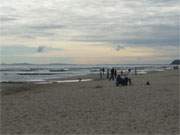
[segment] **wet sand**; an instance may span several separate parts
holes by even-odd
[[[24,83],[14,84],[5,83],[1,85],[1,134],[31,134],[35,135],[44,134],[52,135],[57,134],[83,134],[97,135],[101,134],[144,135],[148,134],[153,135],[174,135],[179,134],[179,76],[179,70],[173,71],[167,71],[135,76],[132,77],[132,85],[124,87],[116,87],[114,82],[106,80],[98,80],[96,75],[86,76],[82,78],[93,78],[95,81],[84,82],[64,83],[42,84]],[[145,85],[147,80],[152,84],[149,86]]]

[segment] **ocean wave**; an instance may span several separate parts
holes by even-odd
[[[57,73],[15,73],[18,75],[55,75]]]
[[[24,71],[27,72],[35,71],[46,70],[43,68],[31,68],[27,69],[15,68],[9,68],[11,69],[6,68],[4,69],[0,69],[0,72],[9,72],[7,71],[12,72]]]
[[[49,72],[62,72],[69,71],[69,69],[49,69]]]

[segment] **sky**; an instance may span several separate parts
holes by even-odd
[[[0,11],[1,24],[0,47],[1,62],[6,63],[37,63],[41,64],[46,63],[60,63],[83,64],[141,64],[145,63],[154,64],[161,64],[168,63],[175,59],[179,58],[180,48],[179,50],[180,24],[180,0],[1,0]]]

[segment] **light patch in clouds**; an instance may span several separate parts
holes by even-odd
[[[40,63],[42,63],[46,61],[45,59],[51,59],[53,63],[53,59],[57,61],[59,57],[59,59],[61,63],[68,62],[66,61],[62,61],[60,60],[65,60],[65,59],[72,63],[87,64],[112,63],[114,64],[119,63],[123,64],[124,63],[132,63],[137,62],[137,60],[141,59],[141,62],[145,62],[148,63],[148,61],[152,62],[152,59],[156,59],[160,60],[158,62],[161,60],[166,61],[171,59],[169,58],[174,58],[178,55],[178,51],[176,47],[171,48],[173,47],[170,46],[165,48],[160,47],[162,48],[156,47],[158,48],[144,47],[127,47],[118,51],[116,51],[113,47],[109,46],[105,46],[83,45],[68,45],[61,48],[46,48],[48,50],[41,53],[37,52],[37,47],[26,47],[18,48],[14,46],[15,49],[13,49],[13,46],[3,47],[4,49],[5,47],[4,54],[2,54],[3,61],[6,60],[13,61],[9,58],[13,57],[13,58],[17,57],[19,62],[26,58],[30,59],[33,59],[30,61],[41,60]],[[43,46],[40,46],[40,48],[44,48]],[[23,61],[26,62],[28,61]]]
[[[71,62],[75,63],[86,64],[91,64],[106,63],[106,64],[111,63],[116,64],[114,63],[119,63],[123,64],[124,61],[125,63],[136,61],[137,63],[137,60],[141,59],[142,62],[146,62],[147,63],[152,59],[164,60],[164,58],[168,58],[171,57],[175,58],[177,55],[177,51],[174,50],[177,48],[171,49],[173,50],[159,48],[141,47],[127,47],[118,51],[117,52],[114,48],[107,46],[97,46],[85,45],[87,46],[81,45],[77,45],[75,46],[70,46],[66,48],[65,47],[63,51],[56,51],[58,50],[50,51],[45,53],[41,53],[33,55],[34,58],[48,58],[52,57],[51,58],[55,57],[71,59]],[[127,61],[125,62],[124,60],[125,60]]]

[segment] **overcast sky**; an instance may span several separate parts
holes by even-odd
[[[179,49],[180,5],[179,0],[1,0],[0,10],[1,24],[1,62],[10,63],[20,62],[37,63],[78,63],[82,64],[113,63],[127,64],[136,63],[168,63],[172,60],[178,58]]]

